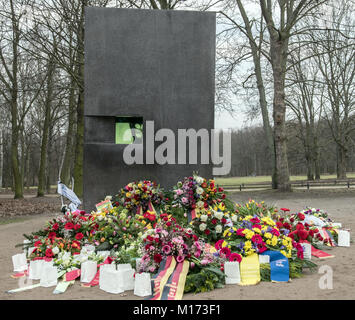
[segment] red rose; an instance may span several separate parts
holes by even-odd
[[[162,256],[159,254],[155,254],[154,256],[154,260],[156,263],[160,263],[162,260]]]
[[[305,215],[301,213],[298,213],[298,218],[303,221],[305,219]]]
[[[166,224],[169,228],[171,226],[171,222],[167,222]]]
[[[289,212],[291,210],[287,208],[281,208],[281,210],[285,212]]]
[[[209,235],[210,234],[210,230],[207,229],[203,232],[207,235]]]
[[[301,240],[306,240],[308,236],[308,232],[305,230],[298,230],[298,235]]]
[[[223,192],[225,190],[221,187],[219,187],[218,190],[218,192]]]
[[[56,231],[56,229],[57,231],[59,227],[58,223],[54,223],[56,224],[53,224],[52,229]]]
[[[75,235],[75,239],[80,240],[85,236],[81,233],[78,233]]]
[[[276,223],[277,228],[279,228],[279,229],[283,227],[283,226],[282,222],[278,221]]]
[[[76,230],[80,229],[81,225],[79,224],[75,224],[74,227],[75,231]]]
[[[198,235],[197,237],[194,233],[192,236],[195,241],[199,240],[198,239]]]
[[[217,224],[217,220],[216,219],[212,219],[211,222],[214,226],[215,225]]]
[[[304,225],[302,223],[298,223],[296,226],[296,229],[299,230],[304,230]]]
[[[152,244],[146,244],[145,246],[145,250],[149,250],[149,249],[151,245]]]
[[[224,194],[222,194],[221,198],[224,199],[226,198],[226,195]]]
[[[314,235],[314,230],[311,229],[309,232],[309,234],[312,238]]]
[[[35,247],[39,247],[42,243],[41,241],[36,241],[34,245]]]
[[[290,222],[293,223],[294,222],[294,218],[290,218]]]
[[[45,252],[46,257],[53,257],[54,253],[53,255],[52,249],[48,248]]]
[[[70,222],[66,223],[64,228],[67,230],[70,230],[74,228],[74,224]]]
[[[206,201],[204,204],[204,208],[208,208],[208,203]]]
[[[56,233],[55,232],[51,232],[48,234],[48,238],[51,239],[55,238],[56,237]]]
[[[149,241],[153,241],[153,237],[149,235],[147,237],[148,242]]]
[[[227,222],[228,221],[224,218],[221,219],[222,224],[226,224]]]

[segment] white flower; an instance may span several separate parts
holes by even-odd
[[[102,221],[104,217],[101,215],[98,216],[98,221]]]
[[[223,212],[214,211],[214,215],[217,219],[221,220],[222,219],[224,215]]]
[[[197,207],[200,208],[204,208],[204,202],[202,201],[198,201],[196,204]]]
[[[208,216],[206,215],[201,215],[200,218],[201,221],[206,222],[208,218]]]
[[[221,233],[222,231],[222,225],[217,225],[215,229],[216,231],[216,233]]]
[[[204,181],[204,179],[203,178],[199,176],[195,176],[194,178],[195,180],[198,184],[202,184]]]
[[[108,220],[108,224],[109,222],[111,224],[113,221],[110,217]]]
[[[234,223],[236,223],[238,220],[238,216],[237,215],[233,215],[232,218],[231,218]]]
[[[53,254],[55,255],[59,253],[59,248],[58,247],[54,247],[52,250]]]
[[[204,192],[203,188],[199,187],[196,188],[196,193],[200,195]]]
[[[202,223],[202,225],[201,223],[199,227],[200,231],[204,231],[206,229],[207,225],[204,223]]]
[[[110,200],[111,201],[112,200],[112,196],[109,195],[105,197],[105,200]]]

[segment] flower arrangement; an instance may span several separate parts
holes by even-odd
[[[157,209],[164,204],[164,193],[160,186],[154,182],[147,180],[140,180],[142,181],[132,182],[128,184],[123,188],[119,192],[113,199],[113,206],[119,207],[120,206],[129,210],[131,214],[137,213],[138,208],[142,207],[144,213],[149,209],[148,206],[149,202],[153,204]]]
[[[166,213],[160,215],[161,220],[154,229],[150,229],[145,232],[142,237],[142,250],[143,256],[140,264],[142,271],[151,272],[156,271],[164,257],[170,256],[174,256],[177,262],[183,262],[185,259],[190,260],[192,257],[199,258],[204,254],[204,242],[199,239],[199,237],[194,234],[191,228],[185,228],[177,224],[176,219]]]
[[[247,203],[243,204],[236,204],[236,213],[240,216],[252,216],[256,215],[259,217],[269,216],[273,214],[276,210],[272,207],[267,206],[263,201],[259,203],[254,200],[250,199]]]
[[[225,230],[231,224],[231,218],[236,217],[234,213],[230,213],[222,201],[217,205],[206,208],[198,203],[197,204],[198,212],[195,219],[190,222],[191,226],[196,234],[205,239],[208,243],[213,243],[217,241],[222,238]]]
[[[286,258],[291,258],[293,251],[296,253],[292,240],[289,236],[282,234],[276,226],[276,223],[269,217],[262,217],[260,218],[256,215],[250,216],[240,217],[238,228],[234,226],[225,230],[223,236],[224,240],[220,240],[217,246],[220,250],[224,249],[229,255],[233,251],[239,253],[243,256],[248,256],[254,253],[262,253],[268,250],[276,250],[281,252]]]

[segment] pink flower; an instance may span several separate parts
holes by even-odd
[[[244,234],[242,232],[246,229],[243,228],[239,228],[241,229],[237,229],[236,233],[239,237],[240,236],[244,237]]]
[[[167,255],[169,255],[171,252],[171,247],[168,245],[164,245],[162,248],[163,253]]]
[[[215,244],[215,248],[216,250],[220,250],[222,248],[222,244],[224,241],[225,240],[222,239],[218,240]]]
[[[201,254],[201,251],[199,250],[197,250],[194,254],[196,258],[199,258]]]
[[[179,255],[179,257],[178,255],[176,259],[178,263],[183,262],[185,258],[183,256]]]
[[[221,249],[220,252],[221,253],[227,257],[228,259],[231,253],[230,249],[227,247],[225,247]]]
[[[242,259],[241,255],[240,255],[236,253],[231,253],[229,257],[229,261],[236,261],[240,263]]]

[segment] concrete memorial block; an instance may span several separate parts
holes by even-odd
[[[212,178],[212,157],[209,152],[209,161],[202,161],[202,156],[212,148],[201,148],[201,139],[196,136],[190,139],[183,136],[186,146],[185,162],[178,147],[179,129],[192,129],[200,133],[200,129],[210,131],[214,125],[215,56],[216,18],[214,12],[204,12],[161,10],[144,10],[88,7],[85,13],[85,58],[84,159],[83,171],[84,193],[84,209],[89,212],[107,195],[114,195],[129,182],[143,179],[155,181],[165,188],[169,188],[179,180],[190,175],[195,171],[207,178]],[[158,164],[154,153],[165,141],[158,133],[167,128],[173,132],[175,142],[164,164]],[[128,165],[123,156],[127,145],[134,148],[132,155],[140,161]],[[197,152],[189,147],[190,143],[195,138],[197,142]],[[206,146],[211,146],[211,138]],[[197,154],[197,159],[192,158]]]

